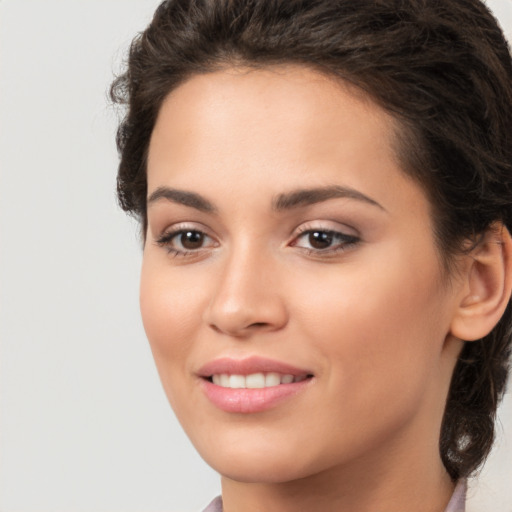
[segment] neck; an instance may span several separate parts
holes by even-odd
[[[454,485],[439,459],[437,464],[418,464],[417,460],[408,465],[404,464],[401,471],[390,471],[393,462],[383,460],[381,464],[375,464],[370,469],[360,460],[358,466],[351,464],[350,468],[336,467],[314,475],[290,482],[270,483],[250,483],[238,482],[225,477],[222,478],[222,490],[224,506],[224,512],[234,512],[238,511],[253,512],[264,510],[268,512],[296,512],[301,509],[310,512],[376,512],[395,512],[399,510],[413,510],[417,512],[443,512],[454,490]]]

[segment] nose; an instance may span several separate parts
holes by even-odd
[[[272,260],[270,256],[255,255],[249,250],[233,253],[222,265],[217,275],[213,278],[215,282],[214,292],[209,303],[204,312],[204,320],[211,328],[220,333],[239,338],[247,338],[256,333],[276,331],[284,327],[288,321],[288,314],[282,291],[279,285],[279,268]]]

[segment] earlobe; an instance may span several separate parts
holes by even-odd
[[[464,341],[472,341],[480,339],[487,335],[498,322],[503,314],[510,299],[512,287],[512,239],[506,227],[501,223],[496,223],[488,229],[480,243],[468,255],[468,265],[463,276],[464,281],[460,300],[451,325],[451,334]]]

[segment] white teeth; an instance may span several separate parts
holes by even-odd
[[[274,372],[268,373],[256,373],[247,375],[227,374],[216,374],[212,376],[212,382],[217,385],[223,387],[237,389],[245,388],[250,389],[258,389],[277,386],[281,384],[288,384],[305,380],[308,376],[295,376],[291,374],[281,374]]]
[[[263,373],[255,373],[257,374],[253,374],[247,375],[245,379],[247,388],[264,388],[265,386],[265,377]]]
[[[281,382],[281,375],[277,373],[267,373],[265,377],[265,386],[268,387],[276,386],[280,384]]]
[[[230,375],[229,378],[229,387],[232,388],[245,388],[246,386],[246,379],[247,378],[242,375]]]

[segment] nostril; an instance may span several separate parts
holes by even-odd
[[[210,326],[214,331],[218,333],[222,333],[222,330],[214,324],[210,324]]]
[[[242,301],[232,295],[215,295],[208,306],[204,311],[203,320],[215,333],[244,338],[258,332],[281,329],[287,322],[287,312],[280,298],[273,296],[269,298],[246,293],[249,295]]]
[[[268,325],[267,323],[263,322],[256,322],[251,324],[247,327],[264,327]]]

